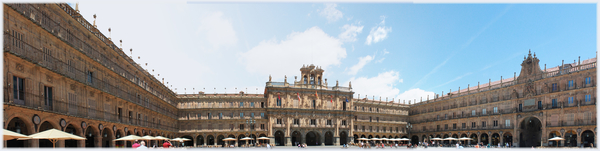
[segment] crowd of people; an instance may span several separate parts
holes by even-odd
[[[131,147],[135,149],[147,149],[150,148],[146,146],[146,142],[144,141],[135,140]],[[164,149],[165,148],[169,148],[173,146],[171,142],[169,140],[165,140],[163,144],[162,143]],[[153,148],[157,148],[156,143],[155,145],[151,147]]]

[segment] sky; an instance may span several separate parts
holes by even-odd
[[[541,69],[546,64],[548,68],[560,65],[562,60],[570,64],[579,57],[583,60],[596,57],[596,44],[596,4],[429,4],[395,3],[244,3],[188,2],[183,1],[169,2],[160,1],[136,2],[127,1],[115,3],[95,1],[81,1],[78,6],[82,16],[90,22],[94,21],[93,14],[97,15],[96,22],[98,29],[118,44],[123,39],[122,48],[159,79],[164,78],[168,86],[179,94],[203,92],[210,93],[232,93],[243,91],[250,93],[263,93],[270,74],[272,81],[284,81],[285,75],[290,83],[300,72],[301,66],[313,64],[322,67],[329,86],[334,86],[337,80],[341,86],[348,86],[351,81],[355,97],[380,99],[416,100],[444,92],[455,91],[460,87],[475,86],[479,82],[483,83],[512,77],[515,72],[518,76],[522,59],[531,50],[540,60]]]

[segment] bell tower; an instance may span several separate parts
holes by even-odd
[[[541,78],[543,72],[540,68],[539,64],[539,60],[534,53],[532,57],[532,55],[530,49],[527,57],[524,57],[524,60],[521,65],[522,67],[518,79],[517,77],[518,83],[522,83],[530,81],[533,81]]]
[[[323,79],[322,74],[325,71],[319,67],[316,67],[316,66],[312,64],[308,66],[303,65],[303,67],[299,70],[301,71],[301,75],[300,84],[313,85],[319,85],[319,86],[324,84],[322,80]]]

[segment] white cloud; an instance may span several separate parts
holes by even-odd
[[[416,102],[420,102],[422,96],[423,101],[427,100],[426,99],[429,94],[429,98],[432,99],[434,98],[434,92],[425,91],[418,88],[414,88],[416,89],[411,89],[402,93],[396,97],[399,99],[398,102],[402,103],[402,100],[406,100],[405,104],[406,102],[407,104],[409,100],[413,100],[410,102],[413,103],[415,102],[414,100],[416,99]]]
[[[347,73],[350,75],[356,75],[358,72],[359,71],[368,63],[374,59],[375,58],[369,55],[362,57],[359,58],[359,62],[353,66],[351,68],[350,66],[350,71]]]
[[[377,101],[381,96],[384,101],[386,97],[390,100],[398,95],[400,91],[393,86],[400,80],[398,72],[392,70],[387,72],[379,73],[376,77],[366,78],[368,77],[351,78],[352,85],[353,91],[355,91],[357,95],[360,94],[362,99],[367,94],[369,99],[372,99],[373,95],[376,96]]]
[[[223,12],[213,12],[201,18],[200,24],[199,31],[206,36],[206,40],[212,45],[213,49],[217,49],[220,47],[233,45],[237,43],[237,37],[232,25],[231,21],[223,18]]]
[[[369,34],[366,39],[365,44],[370,45],[374,43],[376,43],[386,39],[389,32],[392,32],[392,28],[390,27],[386,27],[385,24],[385,16],[381,16],[382,21],[376,26],[372,28]]]
[[[352,25],[347,24],[341,27],[342,31],[338,37],[339,37],[339,39],[345,42],[352,42],[356,41],[357,34],[361,33],[363,29],[364,26],[356,26],[352,24]]]
[[[340,11],[336,9],[337,5],[338,4],[325,4],[326,8],[323,9],[320,13],[320,15],[325,17],[329,22],[334,22],[342,18],[343,17],[343,13]]]
[[[304,64],[308,65],[312,63],[317,66],[321,66],[325,71],[329,66],[341,64],[340,60],[346,57],[346,49],[342,45],[343,43],[338,39],[327,34],[319,28],[315,26],[303,32],[293,32],[287,36],[285,40],[278,41],[274,39],[262,41],[256,46],[252,48],[247,52],[240,54],[240,62],[246,66],[246,70],[252,73],[258,73],[262,75],[272,75],[274,79],[283,81],[284,74],[288,76],[288,81],[293,81],[293,75],[299,75],[299,69]]]

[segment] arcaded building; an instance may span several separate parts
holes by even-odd
[[[439,96],[432,96],[417,104],[380,98],[355,97],[351,85],[330,84],[323,75],[324,70],[312,64],[302,66],[293,80],[285,76],[283,82],[266,80],[264,94],[248,94],[243,91],[233,94],[195,92],[191,94],[177,94],[167,87],[163,80],[145,70],[122,49],[81,16],[78,11],[63,3],[35,4],[23,4],[5,3],[4,8],[4,106],[3,125],[5,129],[28,135],[53,128],[88,138],[84,141],[59,141],[56,147],[103,147],[126,146],[131,144],[113,140],[127,135],[177,137],[190,138],[185,146],[224,146],[223,138],[236,138],[229,144],[240,145],[251,143],[240,139],[246,137],[268,137],[270,140],[261,140],[275,145],[288,146],[304,143],[308,145],[338,145],[356,142],[358,138],[411,138],[413,142],[425,141],[435,137],[468,137],[474,139],[468,143],[502,143],[509,142],[514,146],[548,146],[548,137],[559,136],[568,139],[560,142],[560,146],[587,145],[596,138],[596,58],[542,70],[534,53],[523,60],[521,72],[514,77],[467,88]],[[52,147],[51,143],[46,140],[9,140],[4,147]]]

